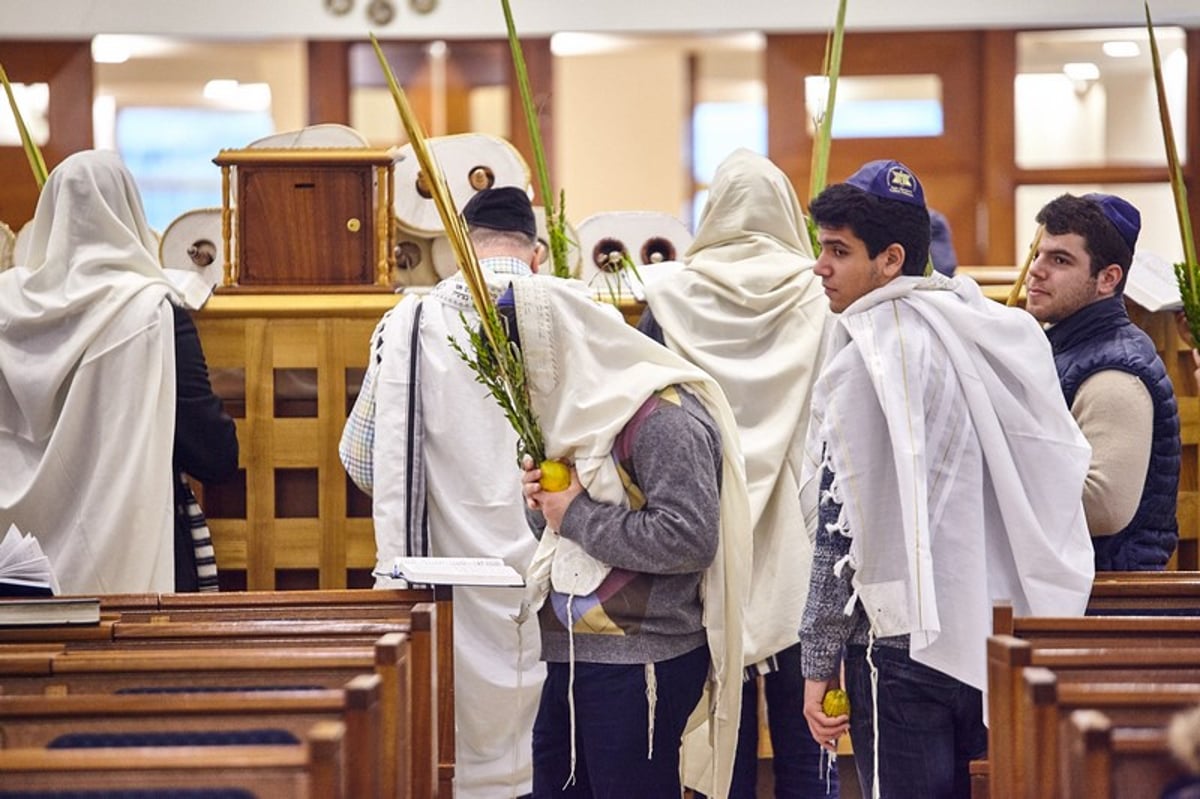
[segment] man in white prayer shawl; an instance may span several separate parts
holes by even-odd
[[[813,269],[812,249],[799,202],[787,177],[765,157],[741,148],[727,157],[716,170],[694,239],[684,258],[684,267],[670,279],[647,285],[647,309],[638,327],[714,377],[723,389],[736,418],[746,466],[753,534],[753,554],[749,602],[744,621],[744,682],[740,729],[731,798],[754,799],[758,781],[758,677],[762,675],[771,743],[776,797],[837,795],[837,773],[823,774],[821,750],[808,734],[802,710],[804,685],[800,667],[799,624],[808,590],[812,549],[801,515],[799,482],[812,386],[817,371],[828,302]]]
[[[499,408],[448,343],[451,336],[467,351],[471,350],[464,324],[478,326],[478,316],[463,278],[457,274],[438,283],[427,297],[407,296],[383,317],[372,336],[370,363],[338,451],[353,482],[372,496],[378,573],[389,574],[396,556],[499,557],[523,574],[538,543],[528,532],[517,475],[517,440]],[[527,795],[531,790],[531,731],[545,670],[538,659],[539,639],[532,625],[519,629],[512,619],[520,607],[521,591],[511,588],[461,587],[455,589],[454,618],[456,749],[455,795],[461,799],[486,799]],[[532,204],[523,188],[505,187],[479,191],[462,210],[484,275],[493,293],[536,272],[536,226]],[[381,576],[376,584],[384,588],[397,582]]]
[[[528,576],[530,611],[537,611],[547,676],[533,733],[535,798],[655,799],[680,796],[680,739],[690,725],[711,751],[699,760],[708,774],[703,789],[712,796],[728,796],[740,709],[743,611],[749,567],[749,509],[735,420],[719,385],[706,373],[627,325],[611,306],[601,306],[563,280],[533,278],[516,282],[497,307],[516,323],[508,326],[524,360],[531,405],[544,437],[547,457],[570,464],[571,486],[557,493],[540,487],[540,469],[527,459],[523,486],[540,542]]]
[[[1026,312],[987,300],[969,277],[924,276],[930,231],[922,187],[910,169],[894,161],[874,161],[824,192],[810,205],[822,248],[816,267],[836,317],[813,396],[805,472],[819,475],[821,486],[810,590],[801,628],[806,716],[814,739],[833,750],[837,737],[849,728],[864,797],[969,797],[968,762],[987,753],[981,693],[986,687],[986,643],[994,601],[1009,599],[1018,615],[1080,615],[1085,608],[1093,576],[1092,552],[1080,497],[1091,450],[1061,399],[1050,349],[1040,328]],[[822,698],[835,679],[843,647],[850,716],[829,717],[822,710]]]
[[[167,592],[200,588],[199,564],[216,573],[209,544],[206,559],[194,538],[187,507],[191,492],[181,480],[181,471],[206,481],[221,481],[236,473],[238,454],[235,426],[212,391],[196,330],[157,260],[157,240],[148,225],[134,180],[115,152],[83,151],[67,158],[52,171],[38,201],[26,261],[0,274],[0,515],[0,530],[12,524],[40,540],[64,593]]]

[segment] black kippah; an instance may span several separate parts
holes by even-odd
[[[534,239],[538,233],[532,206],[527,193],[518,187],[509,186],[481,190],[470,199],[463,209],[463,217],[469,227],[480,227],[504,231],[515,231],[524,233]]]

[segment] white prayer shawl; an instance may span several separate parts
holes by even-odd
[[[15,525],[39,539],[66,593],[159,592],[173,590],[174,486],[171,465],[174,432],[175,380],[173,317],[167,299],[178,297],[153,256],[155,244],[131,176],[115,154],[88,150],[65,159],[51,174],[37,204],[26,263],[0,274],[0,485],[0,526]]]
[[[647,285],[647,302],[663,331],[665,345],[712,376],[721,386],[737,419],[747,478],[753,536],[753,559],[749,606],[744,619],[745,665],[752,665],[796,643],[808,589],[812,549],[801,512],[799,483],[812,386],[818,366],[828,305],[820,279],[812,273],[814,262],[799,202],[787,177],[768,159],[741,148],[719,165],[684,268],[667,280]]]
[[[393,557],[409,553],[406,524],[420,525],[427,510],[429,554],[437,556],[494,556],[524,573],[538,544],[525,519],[515,436],[495,402],[474,379],[473,372],[447,344],[451,335],[469,352],[470,347],[459,313],[474,325],[478,319],[461,278],[444,280],[424,300],[408,296],[387,316],[377,394],[374,460],[374,513],[379,571],[390,570]],[[519,629],[510,619],[519,611],[521,591],[513,588],[456,588],[454,614],[456,753],[456,796],[460,799],[491,799],[525,794],[532,790],[531,733],[545,674],[536,624]],[[411,384],[413,317],[420,304],[417,392]],[[514,277],[494,274],[484,269],[493,293],[499,293]],[[411,398],[421,402],[414,428],[409,428],[408,404]],[[409,470],[409,452],[420,460]]]
[[[852,537],[849,563],[856,571],[853,584],[878,637],[910,633],[912,658],[986,692],[985,640],[990,631],[992,602],[1010,599],[1019,615],[1080,615],[1085,609],[1093,577],[1093,554],[1080,501],[1091,450],[1063,402],[1048,342],[1032,316],[986,299],[973,280],[935,275],[925,278],[899,277],[852,303],[832,327],[825,366],[814,392],[808,468],[816,470],[822,444],[826,442],[843,508],[841,523]],[[964,401],[970,418],[955,418],[955,413]],[[982,463],[969,464],[972,451]]]
[[[595,500],[624,505],[625,496],[612,453],[615,438],[651,394],[673,384],[685,387],[702,403],[720,430],[723,446],[719,544],[715,559],[701,580],[702,614],[713,664],[704,696],[692,716],[697,726],[705,716],[709,723],[708,742],[713,751],[703,762],[710,766],[714,797],[726,797],[732,772],[740,710],[742,650],[742,617],[748,589],[750,540],[749,515],[743,466],[733,415],[719,385],[705,373],[626,324],[611,307],[599,305],[578,289],[579,282],[536,276],[514,284],[518,326],[533,410],[539,420],[549,457],[574,463],[583,486]],[[579,546],[548,529],[543,535],[529,573],[529,612],[536,611],[551,589],[583,596],[607,573],[608,567],[589,557]]]

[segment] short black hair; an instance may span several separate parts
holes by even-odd
[[[1109,264],[1116,264],[1122,268],[1122,276],[1115,290],[1116,295],[1123,293],[1133,256],[1132,251],[1118,230],[1108,218],[1099,204],[1088,198],[1075,196],[1068,193],[1060,196],[1045,205],[1037,214],[1036,220],[1051,235],[1077,234],[1083,238],[1085,248],[1090,258],[1090,274],[1094,277]]]
[[[924,275],[928,261],[931,232],[928,208],[914,204],[882,199],[846,183],[829,185],[811,204],[809,212],[817,226],[831,228],[848,228],[865,243],[869,257],[875,258],[893,242],[903,246],[905,257],[902,274],[912,276]]]

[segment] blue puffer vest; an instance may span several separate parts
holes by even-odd
[[[1052,348],[1061,385],[1068,407],[1073,403],[1079,386],[1091,375],[1102,370],[1121,370],[1137,376],[1147,388],[1153,401],[1153,437],[1150,460],[1139,506],[1130,524],[1116,534],[1094,538],[1096,570],[1162,570],[1175,549],[1178,538],[1176,511],[1181,455],[1178,412],[1172,384],[1150,338],[1128,318],[1123,297],[1115,296],[1086,306],[1047,331]]]

